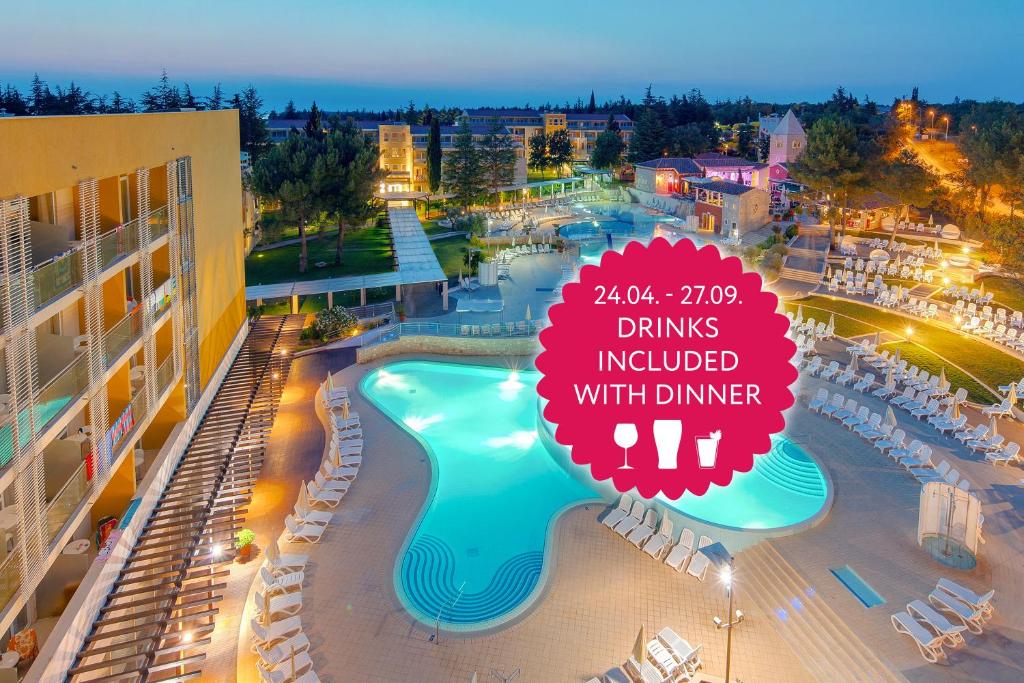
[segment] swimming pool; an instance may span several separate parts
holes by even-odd
[[[562,511],[584,502],[603,500],[596,484],[588,481],[568,459],[568,450],[553,442],[551,425],[539,418],[536,389],[540,373],[435,361],[397,361],[367,373],[360,386],[364,395],[398,424],[419,439],[431,457],[433,473],[429,497],[396,562],[394,579],[397,594],[407,610],[422,622],[433,625],[437,618],[446,629],[470,631],[494,627],[524,612],[534,600],[549,562],[546,549],[553,524]],[[796,524],[817,515],[827,500],[827,485],[817,465],[796,446],[779,436],[769,454],[757,459],[753,471],[736,475],[729,488],[712,487],[705,496],[658,501],[680,513],[721,526],[748,529],[771,529]]]

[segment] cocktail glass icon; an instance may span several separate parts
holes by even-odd
[[[658,469],[671,470],[677,469],[678,463],[678,454],[682,433],[682,420],[655,420],[653,424],[653,431],[658,457]]]
[[[628,462],[628,449],[636,444],[638,440],[638,431],[636,425],[632,423],[620,423],[615,426],[613,436],[614,442],[620,447],[624,449],[624,460],[622,465],[618,469],[628,470],[633,469]]]
[[[718,447],[722,436],[721,430],[717,430],[704,437],[697,437],[696,440],[699,463],[699,467],[706,469],[716,467]]]

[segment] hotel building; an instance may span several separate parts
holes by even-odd
[[[0,648],[13,638],[29,658],[51,638],[60,643],[66,622],[82,610],[84,593],[97,610],[106,591],[93,595],[91,578],[105,561],[148,490],[160,484],[150,475],[183,440],[247,330],[244,297],[243,242],[237,111],[226,111],[58,117],[0,118],[0,265],[3,285],[0,294],[0,534]],[[20,670],[31,678],[36,668],[23,660]]]
[[[560,129],[568,130],[576,161],[584,163],[588,161],[598,136],[607,128],[608,114],[545,112],[529,109],[507,109],[484,108],[466,110],[470,123],[488,126],[497,124],[505,126],[516,140],[529,150],[529,139],[540,132],[549,135]],[[622,113],[614,115],[627,149],[633,134],[633,121]]]
[[[400,193],[405,192],[424,193],[429,192],[427,153],[429,126],[421,125],[410,125],[403,122],[371,121],[357,121],[357,125],[366,137],[378,145],[381,154],[379,167],[387,173],[380,189],[380,193]],[[298,119],[272,119],[267,122],[272,142],[281,142],[294,131],[302,132],[306,122]],[[521,140],[509,128],[508,133],[515,141],[515,161],[513,185],[525,185],[527,178],[527,152]],[[458,126],[442,126],[440,131],[442,155],[454,149]],[[471,123],[470,127],[475,141],[479,143],[491,132],[491,124]]]

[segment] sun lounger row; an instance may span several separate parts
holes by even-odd
[[[303,632],[299,614],[303,606],[301,589],[309,556],[298,554],[281,554],[276,542],[270,542],[265,551],[265,561],[258,571],[258,588],[253,598],[255,614],[250,623],[253,651],[257,656],[257,670],[263,683],[320,683],[309,654],[310,642]]]
[[[981,595],[949,579],[942,578],[938,581],[935,589],[929,594],[927,603],[918,599],[908,603],[906,610],[892,615],[891,621],[897,632],[910,636],[914,641],[924,659],[935,664],[946,657],[944,647],[956,648],[965,645],[964,631],[979,634],[994,612],[992,601],[994,590]]]
[[[694,646],[669,627],[664,627],[657,633],[656,637],[645,643],[643,661],[638,661],[633,653],[624,665],[610,670],[599,677],[591,678],[588,683],[662,683],[693,680],[703,666],[702,655],[703,645]]]
[[[684,528],[676,542],[674,535],[673,523],[668,514],[664,514],[659,524],[654,509],[646,509],[642,501],[636,501],[628,494],[622,494],[616,507],[609,511],[601,521],[606,526],[655,559],[660,560],[677,571],[686,573],[702,581],[712,563],[700,550],[715,543],[710,537],[701,535],[695,549],[694,544],[695,534],[690,528]]]
[[[981,288],[970,289],[966,286],[951,285],[943,291],[944,295],[971,302],[983,304],[989,304],[994,298],[993,292],[984,292]]]
[[[538,321],[517,321],[519,322],[496,323],[477,325],[460,325],[459,332],[461,336],[525,336],[534,333],[539,327]]]

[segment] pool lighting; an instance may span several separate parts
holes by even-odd
[[[377,371],[377,381],[380,386],[402,389],[407,387],[405,379],[399,375],[382,368]]]
[[[914,328],[908,325],[905,329],[905,333],[907,337],[908,337],[912,336],[914,332]]]
[[[949,285],[951,281],[949,277],[945,277],[943,278],[943,282],[945,285]]]
[[[962,319],[960,315],[955,315],[954,318],[955,323],[959,326],[962,321]]]
[[[426,428],[443,420],[443,414],[435,414],[430,416],[407,416],[403,421],[408,427],[414,431],[419,432],[425,430]]]
[[[538,437],[537,432],[529,430],[520,430],[504,436],[498,436],[487,439],[483,444],[489,447],[497,449],[504,448],[516,448],[521,450],[525,450],[531,447]]]
[[[182,641],[185,643],[191,643],[194,637],[192,631],[186,631],[182,636]]]
[[[288,354],[288,350],[286,348],[282,348],[280,351],[280,355],[282,356],[286,356]]]
[[[526,386],[519,380],[519,371],[514,369],[509,372],[508,377],[499,384],[502,400],[511,400]]]
[[[970,252],[970,247],[966,246],[965,245],[962,249],[962,253],[967,254],[971,253]]]

